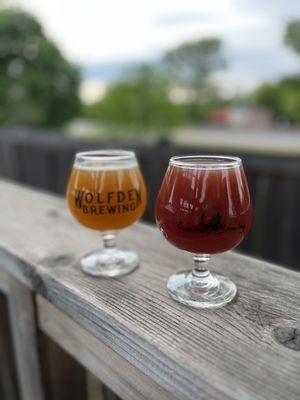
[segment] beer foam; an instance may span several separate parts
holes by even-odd
[[[138,167],[138,164],[136,160],[120,161],[114,162],[95,160],[86,160],[82,162],[75,161],[74,164],[73,168],[77,170],[94,171],[112,171],[130,169],[134,169]]]

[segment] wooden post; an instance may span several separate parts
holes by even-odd
[[[86,331],[84,329],[42,297],[38,295],[36,300],[39,325],[40,330],[45,333],[45,337],[51,337],[52,341],[59,344],[66,352],[70,354],[89,371],[87,378],[87,385],[89,390],[89,394],[94,396],[88,400],[116,400],[120,398],[127,400],[173,400],[174,398],[140,372],[129,363]],[[56,374],[60,374],[59,366],[56,370]]]
[[[3,400],[18,400],[19,397],[18,394],[17,377],[16,377],[13,359],[13,352],[10,334],[8,315],[7,308],[7,302],[5,299],[4,295],[0,294],[0,390],[0,398]]]
[[[41,332],[40,335],[40,351],[42,363],[42,370],[46,396],[47,400],[86,400],[86,376],[85,369],[51,339]]]
[[[26,287],[11,277],[10,282],[8,298],[8,305],[11,329],[14,348],[17,373],[21,396],[22,400],[44,400],[44,395],[42,385],[39,361],[37,345],[36,325],[32,292]]]

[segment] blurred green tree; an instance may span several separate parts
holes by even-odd
[[[208,103],[215,102],[218,96],[218,92],[217,87],[212,83],[211,74],[225,67],[226,64],[221,52],[222,48],[222,41],[217,38],[207,38],[193,42],[185,43],[174,49],[167,52],[164,57],[163,61],[167,70],[171,85],[181,87],[188,92],[189,102],[189,117],[193,120],[198,120],[203,112],[203,106]]]
[[[297,53],[300,55],[300,20],[291,20],[287,25],[285,34],[284,39],[285,43],[290,47]]]
[[[289,119],[293,123],[300,124],[300,76],[295,76],[293,77],[288,77],[281,80],[278,85],[278,91],[277,98],[279,103],[279,107],[281,114]]]
[[[180,124],[184,119],[184,109],[169,100],[168,91],[168,82],[158,67],[147,64],[143,64],[126,72],[122,79],[110,85],[103,100],[87,108],[87,116],[109,123],[133,125],[147,127],[170,127]]]
[[[0,123],[24,124],[50,126],[58,126],[78,114],[80,107],[78,95],[78,87],[80,80],[79,71],[67,61],[53,42],[46,37],[40,24],[30,15],[18,10],[9,9],[0,11]]]
[[[299,75],[294,77],[287,77],[275,84],[264,84],[257,88],[253,96],[255,104],[265,107],[272,111],[275,118],[279,120],[287,120],[294,124],[300,124],[300,79]]]
[[[300,123],[300,75],[294,75],[296,76],[285,77],[278,82],[273,84],[265,83],[258,87],[254,93],[253,97],[255,104],[265,107],[272,111],[275,118],[287,120],[292,123],[296,124]],[[287,23],[284,39],[285,43],[290,47],[298,54],[300,55],[300,20],[294,20]]]
[[[277,84],[264,83],[258,87],[255,91],[253,97],[254,103],[258,105],[266,108],[272,111],[275,116],[279,116],[281,111],[280,109],[280,105],[279,96],[280,92],[279,85]]]

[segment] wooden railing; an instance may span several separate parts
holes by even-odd
[[[45,400],[86,400],[85,381],[85,368],[99,378],[108,389],[103,391],[104,399],[119,398],[126,400],[209,400],[253,400],[298,400],[300,396],[300,290],[300,277],[298,273],[232,252],[216,256],[211,261],[212,270],[225,273],[237,283],[239,295],[235,302],[215,311],[200,311],[180,305],[169,298],[166,292],[166,279],[174,271],[190,268],[190,255],[176,249],[163,240],[157,229],[140,223],[120,233],[119,243],[137,251],[141,258],[141,265],[134,273],[117,279],[95,279],[84,274],[78,266],[78,260],[85,253],[101,245],[99,234],[82,227],[71,217],[63,199],[3,181],[0,184],[0,207],[1,213],[0,236],[0,289],[3,294],[0,303],[1,310],[0,345],[1,362],[0,375],[1,400]]]
[[[169,157],[175,154],[208,153],[213,150],[193,146],[177,147],[168,143],[155,143],[147,145],[142,142],[86,140],[75,140],[67,139],[58,135],[34,134],[19,134],[15,132],[4,133],[0,131],[0,176],[15,180],[19,182],[60,194],[64,194],[70,170],[75,152],[84,149],[109,148],[130,148],[136,151],[145,177],[148,189],[148,206],[143,219],[147,222],[154,222],[154,210],[156,198],[168,161]],[[254,203],[254,223],[251,232],[239,248],[240,251],[296,269],[300,269],[300,256],[298,234],[300,230],[299,206],[300,202],[300,160],[299,156],[257,154],[244,152],[236,155],[241,156],[244,162],[245,169]],[[224,151],[214,149],[213,153],[219,153]]]

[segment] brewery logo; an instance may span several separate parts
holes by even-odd
[[[74,189],[74,196],[75,208],[82,210],[83,214],[100,215],[127,213],[136,210],[142,201],[141,191],[137,189],[130,189],[126,191],[113,191],[102,193],[95,193],[88,191]]]
[[[187,225],[182,222],[178,222],[177,229],[181,231],[195,233],[213,233],[218,234],[226,232],[231,232],[239,230],[242,231],[245,229],[246,224],[240,224],[234,225],[231,218],[227,215],[226,217],[222,216],[221,212],[214,208],[203,212],[199,217],[198,224],[194,225]]]

